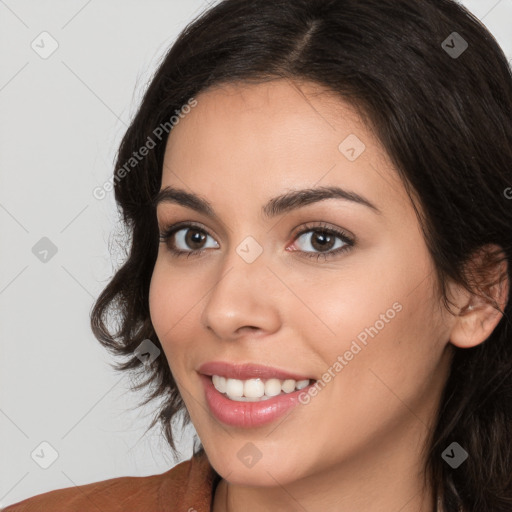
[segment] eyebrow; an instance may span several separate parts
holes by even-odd
[[[325,186],[305,189],[294,190],[275,197],[269,200],[262,208],[262,212],[265,217],[269,219],[314,203],[329,199],[339,199],[352,202],[367,207],[377,214],[383,214],[372,202],[360,195],[337,186]],[[153,204],[155,208],[161,203],[174,203],[194,210],[204,215],[219,220],[210,202],[203,198],[187,191],[168,186],[161,190],[153,200]]]

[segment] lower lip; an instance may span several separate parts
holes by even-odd
[[[228,398],[218,391],[214,386],[210,376],[200,375],[203,382],[205,390],[206,398],[210,410],[219,421],[231,426],[249,428],[264,425],[274,421],[285,414],[290,409],[300,403],[299,398],[300,393],[308,391],[312,384],[300,390],[285,394],[278,395],[274,397],[256,402],[235,401]]]

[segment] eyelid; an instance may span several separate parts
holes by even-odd
[[[169,225],[164,224],[163,228],[159,228],[160,235],[159,237],[161,241],[166,241],[177,232],[182,229],[191,228],[195,228],[200,231],[202,231],[208,236],[214,239],[216,243],[220,245],[215,236],[211,234],[209,230],[200,223],[193,221],[181,221],[176,223],[172,223]],[[191,250],[186,252],[192,252]]]
[[[292,235],[294,239],[297,238],[303,234],[310,231],[316,230],[320,231],[324,230],[332,233],[352,243],[356,243],[356,236],[348,230],[344,229],[323,221],[315,221],[321,224],[316,224],[312,221],[307,223],[300,226],[300,227],[293,231]]]
[[[337,256],[341,253],[350,249],[356,244],[356,236],[346,230],[322,221],[317,221],[316,225],[313,221],[302,225],[294,230],[292,234],[293,243],[305,233],[317,231],[320,232],[324,231],[342,240],[344,244],[342,247],[324,252],[304,251],[296,249],[288,252],[297,252],[304,257],[324,257],[325,259]],[[193,221],[183,221],[172,224],[160,231],[160,241],[167,242],[177,232],[183,229],[194,228],[204,233],[214,239],[216,244],[220,245],[215,236],[211,235],[208,229],[200,223]],[[188,255],[186,257],[200,255],[211,248],[188,250],[170,248],[168,249],[178,257]]]
[[[303,224],[292,231],[291,235],[294,239],[311,230],[316,229],[323,229],[344,235],[347,239],[356,242],[356,236],[348,230],[330,224],[323,221],[310,221],[309,223]],[[183,227],[195,227],[206,232],[210,236],[215,237],[211,234],[210,230],[200,223],[195,221],[179,221],[181,222],[171,223],[167,226],[165,222],[162,222],[164,228],[158,228],[161,233],[165,232],[176,231]],[[315,222],[319,222],[322,224],[312,224]]]
[[[220,238],[227,236],[231,229],[227,228],[224,223],[218,224],[215,219],[211,219],[200,214],[197,215],[200,218],[204,217],[207,224],[214,224],[215,231],[213,231],[200,221],[188,220],[179,221],[175,223],[173,220],[177,217],[182,217],[182,214],[179,212],[175,214],[171,208],[168,213],[163,207],[161,217],[157,214],[158,227],[162,226],[163,230],[165,230],[171,227],[184,226],[190,225],[202,230],[212,236],[214,232],[218,233]]]

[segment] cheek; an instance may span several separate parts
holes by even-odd
[[[315,348],[327,368],[334,364],[338,357],[345,354],[354,375],[368,379],[368,368],[374,366],[387,369],[399,379],[410,369],[411,376],[417,371],[428,370],[429,360],[433,365],[442,349],[440,323],[436,317],[436,299],[433,295],[433,268],[429,257],[422,245],[418,243],[416,250],[402,245],[400,252],[392,245],[358,256],[338,271],[317,275],[315,280],[301,280],[296,294],[307,298],[314,315],[301,310],[294,313],[294,321],[302,332],[307,333],[307,339],[318,341]]]
[[[317,327],[317,322],[311,323],[297,314],[296,318],[309,340],[311,353],[316,353],[323,363],[323,372],[318,398],[311,396],[311,416],[323,416],[326,422],[319,427],[319,439],[338,435],[341,427],[347,446],[355,446],[371,437],[378,439],[378,434],[392,431],[398,423],[410,421],[411,410],[426,423],[432,402],[439,391],[440,376],[436,374],[443,352],[442,334],[433,318],[432,281],[412,265],[408,270],[410,279],[400,279],[400,274],[380,273],[380,279],[367,269],[360,276],[354,271],[352,279],[336,280],[321,286],[322,291],[313,303],[321,312],[323,321],[334,333],[324,328],[322,334],[312,326]],[[337,404],[327,408],[326,404]]]
[[[167,329],[171,325],[166,314],[166,311],[171,312],[171,308],[168,307],[168,299],[169,289],[164,280],[164,274],[160,271],[161,267],[157,259],[153,272],[150,284],[148,299],[149,301],[149,308],[151,320],[157,335],[162,343],[163,339],[162,333],[165,332],[166,324],[168,324]]]
[[[180,345],[185,345],[187,338],[186,333],[190,333],[193,325],[197,325],[197,320],[193,321],[194,314],[197,314],[199,303],[205,291],[196,280],[188,278],[186,272],[181,272],[168,268],[163,261],[157,260],[151,280],[149,292],[149,305],[151,321],[167,356],[180,349]]]

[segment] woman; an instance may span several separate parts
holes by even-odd
[[[215,511],[303,510],[493,512],[512,510],[512,349],[510,287],[512,204],[512,75],[503,52],[484,26],[457,2],[441,0],[224,0],[186,28],[162,62],[120,147],[114,180],[116,198],[130,233],[130,254],[94,306],[91,323],[98,340],[116,355],[131,357],[117,368],[147,377],[137,388],[155,386],[147,399],[165,398],[157,417],[173,450],[173,420],[192,421],[201,442],[193,457],[159,476],[121,478],[53,491],[8,507],[6,511],[51,510],[206,510]],[[107,322],[110,314],[118,314],[115,327]]]

